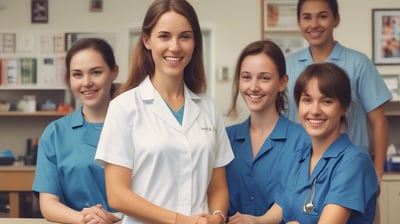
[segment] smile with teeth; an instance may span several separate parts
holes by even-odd
[[[308,119],[308,121],[312,124],[320,124],[324,122],[324,120],[322,119]]]
[[[82,91],[81,93],[84,95],[92,95],[98,91],[96,90],[92,90],[90,91]]]
[[[182,57],[165,57],[165,58],[167,61],[176,62],[182,59],[180,58]]]
[[[247,96],[251,99],[258,99],[262,97],[262,95],[253,95],[247,94]]]

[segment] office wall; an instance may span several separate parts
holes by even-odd
[[[49,0],[49,24],[31,24],[30,11],[30,0],[0,0],[0,31],[13,30],[42,30],[75,31],[96,30],[100,31],[117,30],[127,30],[139,27],[151,0],[104,0],[103,12],[89,12],[89,0]],[[228,67],[230,75],[232,75],[237,55],[246,44],[261,37],[261,5],[259,0],[189,0],[196,9],[201,25],[211,30],[212,52],[212,67],[214,79],[210,81],[209,85],[212,89],[213,96],[222,111],[227,111],[231,97],[231,81],[217,81],[216,77],[218,69],[222,67]],[[339,0],[341,16],[341,23],[335,32],[335,37],[343,44],[363,52],[371,57],[372,45],[371,8],[400,8],[400,2],[396,0]],[[385,74],[400,74],[400,66],[379,66],[378,69]],[[237,120],[227,120],[227,124],[238,121],[247,116],[247,112],[241,103],[242,114]],[[127,68],[121,68],[122,73],[127,73]],[[120,58],[128,57],[126,51]],[[122,62],[123,66],[127,67],[127,62]]]
[[[104,0],[103,12],[89,12],[89,0],[49,0],[49,24],[30,24],[30,0],[0,0],[0,30],[8,29],[27,30],[106,30],[125,29],[139,27],[144,16],[145,12],[151,1],[147,0]],[[260,0],[189,0],[197,11],[201,25],[212,29],[213,45],[213,68],[215,75],[220,67],[227,66],[232,75],[236,58],[241,49],[249,42],[260,38],[260,16]],[[371,56],[372,49],[371,8],[400,8],[400,2],[396,0],[350,0],[339,0],[341,16],[341,23],[335,32],[335,37],[343,44],[363,52]],[[213,89],[213,94],[218,104],[222,110],[226,110],[230,97],[231,82],[219,82],[215,80],[215,85],[210,85]],[[400,66],[381,66],[377,68],[383,73],[400,73]]]

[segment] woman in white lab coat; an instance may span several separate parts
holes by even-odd
[[[143,21],[141,40],[137,44],[128,81],[122,87],[119,94],[110,104],[96,155],[96,159],[100,164],[104,164],[108,200],[111,207],[125,214],[123,223],[224,223],[228,205],[228,192],[225,174],[225,167],[234,157],[226,134],[222,116],[211,99],[203,95],[206,86],[203,61],[201,30],[195,11],[187,1],[177,0],[156,0],[150,6]]]

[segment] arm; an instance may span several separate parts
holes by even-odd
[[[85,223],[83,215],[78,211],[72,209],[68,207],[61,203],[58,196],[52,194],[46,193],[40,193],[39,199],[40,207],[41,212],[46,219],[50,221],[52,221],[64,223]]]
[[[384,164],[386,159],[386,155],[388,142],[388,124],[386,116],[384,112],[383,104],[377,108],[373,110],[368,113],[368,119],[372,127],[372,140],[374,155],[374,164],[378,179],[378,183],[380,183],[384,170]]]
[[[351,212],[352,211],[348,209],[338,205],[332,204],[327,204],[323,209],[319,220],[318,223],[329,224],[346,224],[349,217],[350,217]]]
[[[195,223],[200,220],[206,220],[207,218],[204,214],[192,216],[189,217],[163,208],[154,204],[133,192],[130,187],[131,183],[131,170],[127,168],[112,164],[106,163],[104,167],[105,171],[106,189],[110,206],[115,209],[129,216],[143,221],[147,223],[160,224],[178,224],[182,223],[189,224]]]
[[[100,205],[96,205],[91,207],[85,208],[81,211],[77,211],[72,209],[60,202],[59,197],[55,195],[47,193],[40,193],[39,202],[41,211],[43,215],[47,220],[62,223],[69,223],[84,224],[93,220],[96,220],[96,223],[103,224],[110,224],[114,222],[119,220],[119,218],[108,212]]]
[[[227,212],[229,205],[229,197],[228,188],[227,184],[226,179],[225,167],[213,168],[213,172],[207,193],[208,195],[208,203],[211,213],[218,211],[222,211],[222,216],[217,214],[210,216],[212,223],[221,223],[222,217],[227,217]]]

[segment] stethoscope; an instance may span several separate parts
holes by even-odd
[[[305,213],[309,213],[309,212],[313,211],[314,207],[315,207],[313,202],[315,194],[315,188],[317,180],[322,171],[326,166],[329,160],[327,160],[322,168],[316,176],[314,177],[311,188],[306,198],[305,202],[303,206],[303,210]]]
[[[306,198],[305,202],[303,206],[303,210],[305,213],[309,213],[310,212],[314,209],[314,205],[313,201],[315,193],[315,187],[317,180],[318,175],[317,177],[314,178],[312,184],[310,191]]]

